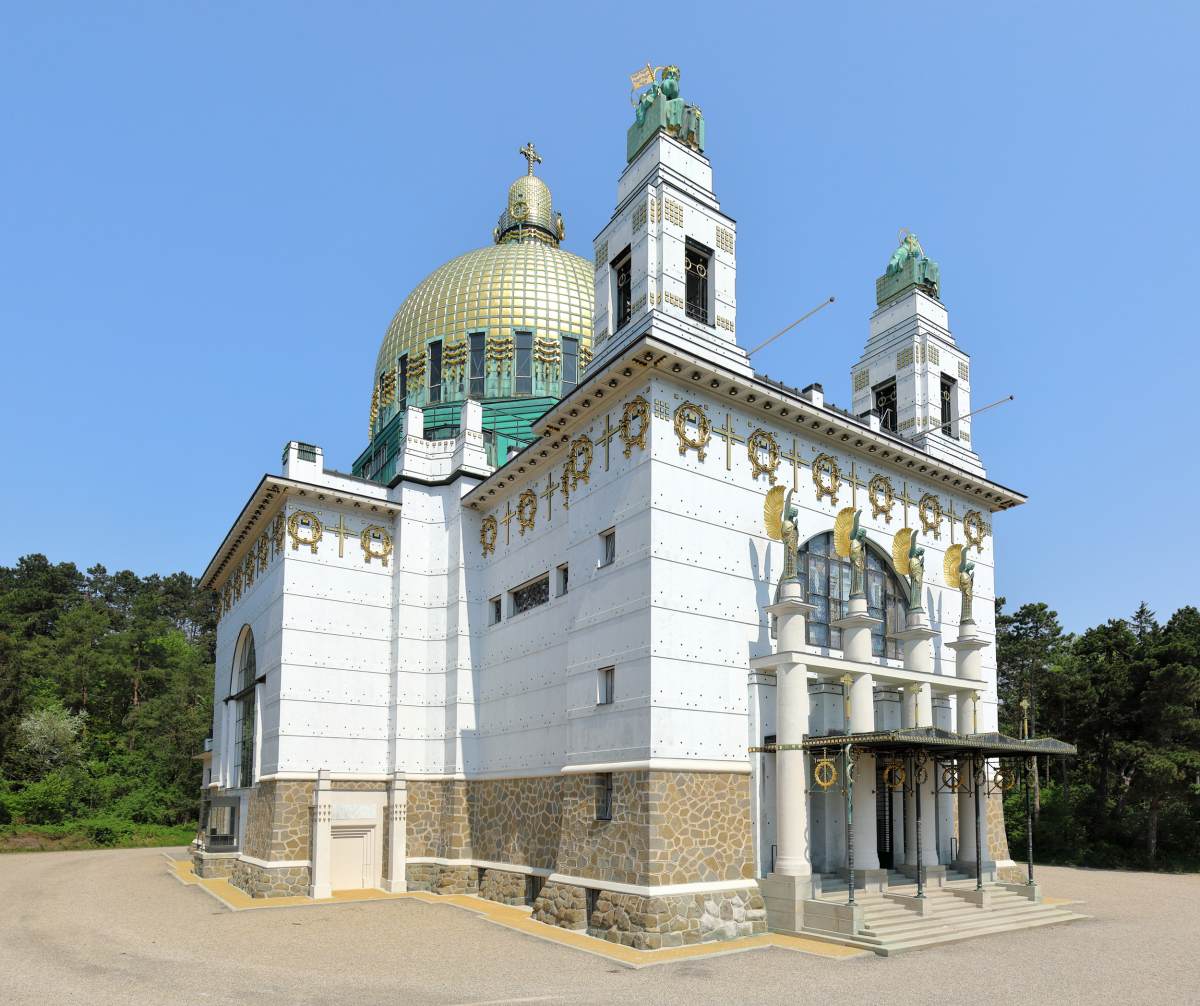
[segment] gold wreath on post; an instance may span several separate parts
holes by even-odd
[[[999,789],[1006,792],[1011,790],[1015,786],[1016,780],[1015,773],[1001,765],[997,770],[993,778],[993,784]]]
[[[517,508],[517,515],[520,533],[523,537],[525,531],[534,529],[538,505],[537,494],[531,489],[526,489],[520,495]]]
[[[488,516],[483,519],[480,529],[480,540],[483,556],[486,557],[494,552],[498,534],[498,523],[495,516]]]
[[[756,481],[760,475],[767,475],[771,485],[775,484],[776,478],[775,473],[780,463],[780,449],[775,437],[768,431],[758,427],[747,439],[746,447],[748,456],[752,469],[752,475]],[[760,456],[761,451],[766,451],[767,457],[765,464]]]
[[[872,518],[883,516],[886,522],[890,523],[895,498],[892,483],[886,475],[877,474],[868,481],[868,496],[872,511]]]
[[[959,789],[960,781],[959,772],[957,766],[953,765],[947,765],[943,768],[942,777],[942,782],[944,787],[953,793]]]
[[[986,529],[982,515],[978,510],[969,510],[963,516],[962,521],[964,536],[968,545],[975,548],[977,552],[981,552]]]
[[[372,559],[380,559],[384,567],[388,567],[388,560],[393,548],[391,536],[384,526],[376,525],[369,525],[363,529],[360,535],[360,542],[362,549],[365,563],[369,565]],[[378,550],[372,549],[375,545],[379,546]]]
[[[577,487],[578,482],[588,483],[593,456],[593,443],[587,435],[581,435],[572,443],[564,474],[564,478],[569,475],[572,491]]]
[[[940,539],[940,524],[943,516],[939,498],[931,493],[926,493],[920,499],[918,506],[918,511],[924,533],[931,533],[935,539]]]
[[[814,784],[823,789],[828,789],[837,782],[838,775],[835,763],[830,758],[823,758],[814,763],[813,774]]]
[[[836,458],[826,453],[822,453],[812,460],[811,467],[812,477],[818,502],[825,496],[829,497],[832,504],[836,505],[841,482],[841,472]]]
[[[624,446],[624,454],[626,458],[630,457],[634,446],[644,450],[646,446],[645,440],[650,420],[649,403],[640,395],[625,404],[619,426],[620,436]],[[631,425],[636,420],[638,424],[637,433],[631,432]]]
[[[704,461],[706,456],[706,448],[711,436],[711,427],[708,417],[700,406],[692,402],[685,401],[675,409],[673,424],[675,433],[679,442],[679,455],[685,455],[688,449],[697,450],[699,461]],[[696,435],[692,436],[688,428],[689,422],[696,425]]]
[[[323,536],[323,530],[320,522],[316,515],[308,511],[298,510],[289,516],[287,525],[289,534],[292,540],[292,549],[297,550],[301,544],[309,546],[312,554],[317,554],[317,545]],[[306,531],[309,537],[303,536]]]
[[[893,761],[886,766],[883,772],[883,780],[884,784],[887,788],[895,791],[901,789],[906,781],[907,775],[906,771],[903,765],[897,761]]]

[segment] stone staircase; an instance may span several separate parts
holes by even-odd
[[[807,930],[847,945],[857,946],[883,956],[980,936],[1079,920],[1086,917],[1056,906],[1035,901],[1003,884],[984,883],[985,904],[980,905],[967,898],[976,898],[974,878],[948,869],[944,884],[926,885],[924,904],[916,899],[916,885],[914,879],[889,870],[887,892],[856,890],[855,899],[862,909],[862,926],[855,935]],[[845,904],[847,897],[847,880],[833,875],[821,875],[821,900]]]

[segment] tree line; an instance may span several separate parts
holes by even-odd
[[[24,825],[59,835],[74,828],[94,843],[114,844],[135,834],[178,838],[197,815],[201,767],[194,757],[201,750],[211,724],[215,614],[212,594],[186,573],[140,577],[127,570],[111,574],[98,564],[82,573],[73,563],[53,563],[36,553],[0,570],[0,826]]]
[[[1143,602],[1130,619],[1113,619],[1076,635],[1064,633],[1053,610],[1043,603],[1026,604],[1010,614],[1003,611],[1004,599],[998,599],[997,628],[1000,731],[1012,735],[1052,736],[1076,745],[1077,757],[1039,759],[1033,805],[1035,856],[1036,860],[1103,867],[1200,870],[1200,613],[1194,605],[1181,608],[1163,625]],[[1024,794],[1013,791],[1006,800],[1006,822],[1010,845],[1019,860],[1027,838]]]

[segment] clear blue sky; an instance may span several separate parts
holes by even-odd
[[[971,357],[975,405],[1015,393],[1017,399],[977,420],[974,441],[994,479],[1030,494],[1030,504],[997,518],[1000,591],[1013,603],[1045,599],[1076,631],[1148,601],[1163,617],[1196,597],[1195,436],[1199,371],[1194,301],[1200,269],[1197,7],[1191,4],[1033,4],[1027,12],[959,4],[707,5],[538,5],[87,3],[6,4],[0,15],[0,335],[0,414],[4,428],[0,564],[39,550],[54,559],[148,572],[201,571],[249,492],[292,437],[322,444],[328,464],[347,470],[365,441],[373,363],[387,322],[408,291],[440,262],[488,242],[508,184],[525,166],[515,149],[532,138],[567,224],[567,247],[585,256],[612,208],[630,114],[627,74],[645,62],[681,64],[684,96],[704,108],[718,196],[739,225],[739,338],[756,343],[832,293],[838,302],[755,360],[768,373],[798,385],[821,380],[833,402],[849,403],[849,368],[863,347],[875,284],[904,225],[940,263],[953,332]]]

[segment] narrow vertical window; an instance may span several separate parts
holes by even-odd
[[[613,797],[613,773],[599,773],[596,778],[596,819],[602,821],[611,821],[612,817]]]
[[[891,432],[897,432],[897,419],[896,410],[897,400],[896,381],[892,379],[875,387],[874,392],[874,408],[879,418],[881,428]]]
[[[598,669],[598,697],[597,704],[602,705],[612,704],[614,700],[614,687],[615,669],[612,665]]]
[[[952,436],[953,408],[953,399],[956,383],[954,379],[942,374],[941,379],[941,413],[942,433],[947,436]]]
[[[248,787],[253,784],[254,766],[256,714],[256,660],[253,634],[247,625],[243,631],[235,659],[231,693],[227,701],[234,703],[233,748],[231,754],[231,784],[235,787]]]
[[[442,383],[442,343],[440,339],[429,343],[429,375],[428,380],[429,394],[428,399],[430,403],[436,403],[441,401]]]
[[[569,569],[568,564],[564,564],[557,567],[558,577],[558,596],[562,596],[568,593],[569,583]]]
[[[399,357],[398,364],[397,391],[396,390],[397,404],[397,409],[403,411],[406,407],[406,402],[408,391],[408,355],[405,354]]]
[[[614,310],[614,332],[621,328],[628,323],[631,317],[632,300],[631,283],[631,260],[630,249],[626,248],[614,263],[612,268],[613,278],[615,285],[613,300]]]
[[[500,596],[496,596],[489,600],[489,624],[494,625],[498,623],[502,620],[502,604]]]
[[[561,397],[564,397],[575,388],[578,382],[578,339],[570,337],[562,337],[562,362]]]
[[[469,397],[478,400],[484,398],[485,378],[485,337],[483,333],[472,333],[469,338]]]
[[[528,395],[532,394],[532,333],[519,331],[515,333],[515,369],[514,373],[515,383],[514,393]]]
[[[689,241],[685,249],[686,309],[686,316],[706,325],[709,325],[709,287],[711,251]]]
[[[610,529],[600,534],[601,542],[601,558],[599,564],[601,566],[607,566],[611,564],[615,561],[616,544],[615,529]]]

